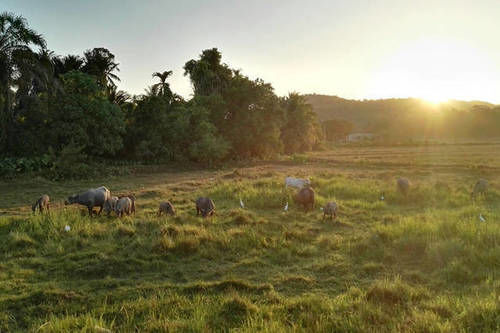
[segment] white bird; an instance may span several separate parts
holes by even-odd
[[[71,228],[70,227],[69,225],[66,225],[64,229],[66,232],[69,232]]]
[[[380,198],[381,201],[384,201],[385,198],[383,193]]]
[[[320,211],[323,211],[325,209],[322,207],[320,207]]]
[[[240,207],[244,209],[245,207],[245,206],[241,198],[239,199],[240,201]]]
[[[479,218],[481,222],[486,222],[486,219],[481,215],[483,214],[479,214]]]
[[[288,211],[288,202],[287,201],[285,206],[284,209],[285,212]]]

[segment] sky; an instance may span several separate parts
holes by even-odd
[[[78,54],[95,47],[105,47],[115,54],[120,70],[119,88],[134,94],[140,94],[154,82],[152,72],[174,70],[170,83],[173,90],[186,98],[192,94],[190,82],[183,74],[183,66],[188,60],[197,58],[203,49],[217,47],[222,53],[223,61],[252,79],[260,78],[272,84],[278,96],[293,92],[327,94],[353,99],[372,99],[398,97],[417,97],[438,103],[448,99],[479,100],[500,103],[500,39],[497,35],[500,12],[500,0],[463,1],[459,0],[410,1],[376,0],[357,1],[311,0],[307,1],[285,0],[215,0],[209,1],[99,0],[0,0],[0,11],[9,11],[24,16],[32,28],[43,34],[50,49],[61,55]]]

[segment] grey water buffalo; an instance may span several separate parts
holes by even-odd
[[[105,202],[111,197],[110,192],[106,187],[102,186],[94,189],[90,189],[82,193],[69,196],[65,202],[65,205],[76,204],[84,205],[88,208],[89,216],[93,216],[93,207],[100,207],[100,211],[96,214],[100,215],[103,209]]]
[[[47,194],[43,194],[32,206],[32,210],[35,214],[35,212],[38,207],[39,212],[42,213],[43,213],[44,210],[47,210],[47,212],[50,212],[50,199],[48,195]]]
[[[197,214],[198,216],[201,212],[202,217],[212,216],[215,212],[215,205],[213,201],[209,198],[205,197],[200,197],[195,201]]]

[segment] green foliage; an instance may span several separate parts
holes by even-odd
[[[125,142],[125,151],[142,159],[147,160],[155,157],[174,153],[175,145],[169,142],[170,137],[169,128],[169,114],[170,108],[167,100],[157,96],[145,97],[137,102],[136,108],[127,114]]]
[[[195,102],[209,110],[210,118],[220,134],[230,145],[231,156],[235,158],[266,158],[281,152],[285,148],[286,153],[300,152],[311,150],[321,139],[321,133],[314,114],[310,108],[298,94],[293,94],[281,100],[274,94],[272,86],[259,79],[252,80],[241,74],[239,70],[233,70],[227,65],[220,62],[222,57],[218,49],[204,50],[198,60],[191,60],[185,64],[185,75],[189,75],[195,91]]]
[[[99,156],[112,155],[119,151],[123,147],[122,138],[125,128],[124,117],[119,107],[109,102],[102,94],[98,86],[93,78],[83,73],[74,71],[63,75],[62,79],[64,86],[64,94],[58,97],[54,104],[54,109],[49,133],[57,145],[58,150],[72,142],[78,146],[82,146],[85,153]]]
[[[188,150],[190,158],[195,161],[211,164],[224,158],[229,150],[229,144],[222,138],[217,135],[217,131],[214,125],[208,120],[209,113],[205,108],[198,106],[193,106],[188,110],[190,118],[189,138],[191,138]]]
[[[0,150],[4,150],[11,144],[10,139],[10,128],[13,124],[15,117],[13,110],[14,100],[15,100],[13,90],[19,88],[19,86],[26,82],[20,72],[24,67],[25,60],[36,58],[31,47],[37,47],[44,49],[46,45],[44,38],[39,34],[28,26],[27,21],[21,16],[6,12],[0,13],[0,92],[2,108],[0,110],[0,124],[1,128],[0,133]]]
[[[0,159],[0,176],[4,176],[10,177],[20,173],[28,173],[40,171],[52,167],[53,164],[49,155],[48,154],[40,157],[26,158],[25,157],[19,158],[6,158]]]
[[[76,155],[68,150],[76,147],[91,160],[97,157],[123,157],[151,161],[165,160],[190,161],[207,165],[213,165],[228,158],[237,159],[267,158],[282,152],[292,153],[310,150],[321,140],[321,133],[312,112],[300,96],[293,94],[281,101],[274,93],[272,86],[259,79],[252,80],[222,62],[222,54],[215,48],[202,51],[199,58],[188,61],[184,67],[185,75],[189,76],[194,88],[194,98],[187,102],[173,92],[167,80],[173,71],[154,72],[153,77],[161,81],[153,85],[146,95],[131,98],[127,93],[117,89],[119,67],[114,54],[105,48],[96,48],[85,51],[82,57],[75,55],[58,56],[45,49],[45,42],[42,37],[28,27],[24,18],[5,13],[1,17],[3,40],[10,39],[14,42],[4,47],[0,56],[0,66],[5,74],[0,80],[1,124],[0,140],[1,156],[38,156],[46,153],[51,146],[54,164],[51,170],[54,178],[88,174],[90,167],[79,158],[72,170],[62,171]],[[42,49],[38,53],[29,49],[29,45],[38,46]],[[18,31],[17,35],[7,36],[11,31]]]
[[[84,57],[85,61],[81,70],[86,73],[95,77],[102,90],[109,86],[116,86],[115,81],[120,81],[119,77],[113,72],[119,71],[118,65],[115,61],[115,57],[110,51],[105,48],[93,48],[95,49],[84,51]]]
[[[205,50],[201,53],[198,60],[189,60],[184,67],[184,75],[189,75],[191,82],[193,86],[195,95],[205,96],[221,94],[228,84],[232,76],[232,70],[225,64],[221,63],[222,54],[215,48]]]
[[[253,81],[242,75],[236,71],[230,83],[229,87],[224,92],[222,96],[224,101],[223,108],[215,111],[220,115],[224,111],[224,117],[220,121],[216,123],[221,133],[231,144],[233,152],[237,157],[248,158],[264,158],[273,156],[282,151],[282,143],[280,139],[280,131],[283,120],[283,111],[279,103],[278,97],[274,94],[272,86],[259,79]]]

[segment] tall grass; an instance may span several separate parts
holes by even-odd
[[[445,190],[431,182],[417,182],[407,198],[397,194],[393,179],[387,180],[376,176],[360,178],[325,172],[315,174],[312,180],[317,200],[315,209],[306,213],[291,200],[294,190],[283,190],[283,174],[262,172],[261,176],[226,178],[192,184],[188,183],[137,192],[138,215],[118,219],[114,217],[89,218],[74,207],[56,209],[49,215],[25,215],[0,217],[0,331],[85,332],[132,331],[203,332],[210,331],[381,332],[418,331],[423,332],[498,331],[500,321],[498,300],[500,256],[499,193],[493,188],[488,197],[473,204],[458,178]],[[191,200],[201,195],[211,197],[216,203],[217,215],[205,219],[196,216]],[[336,222],[323,221],[319,207],[332,199],[339,204],[339,216]],[[155,217],[156,205],[167,197],[176,205],[178,216]],[[282,210],[286,201],[291,205],[288,213]],[[486,218],[486,223],[479,221],[479,213]],[[240,197],[246,209],[239,208]],[[380,193],[385,193],[385,201],[380,200]]]

